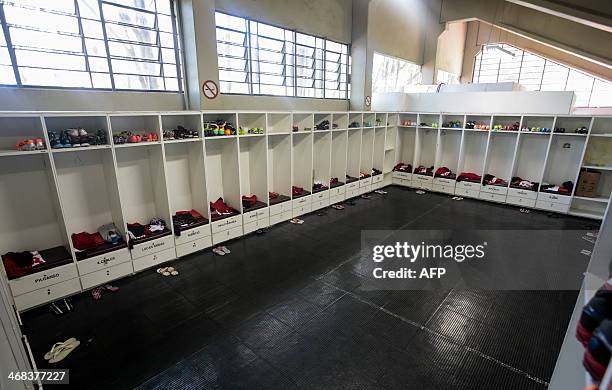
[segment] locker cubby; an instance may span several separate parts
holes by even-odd
[[[374,147],[372,155],[372,168],[380,172],[379,174],[383,173],[384,164],[385,148],[385,144],[386,128],[380,127],[375,129],[374,134]],[[373,171],[373,174],[378,173]]]
[[[348,131],[347,142],[347,174],[346,183],[353,181],[358,180],[360,173],[361,142],[362,130],[358,129]]]
[[[605,202],[606,204],[612,193],[612,171],[605,170],[591,169],[581,169],[581,171],[595,172],[599,172],[600,174],[599,182],[597,186],[596,191],[593,197],[578,197],[588,201]]]
[[[436,168],[443,167],[450,169],[452,175],[444,176],[453,179],[458,175],[457,171],[461,144],[461,131],[440,129],[439,147],[437,151]]]
[[[400,115],[397,113],[389,113],[387,118],[388,126],[391,127],[396,127],[400,125]]]
[[[332,128],[332,114],[330,113],[315,113],[314,116],[314,126],[315,124],[314,130],[316,131],[320,131],[331,130]],[[323,127],[324,123],[322,122],[327,121],[328,125],[326,129],[324,128],[320,128],[318,127]]]
[[[290,135],[276,135],[268,138],[268,178],[270,187],[268,191],[278,193],[279,196],[269,201],[270,205],[280,203],[290,199],[291,193],[291,178],[292,174],[291,167],[292,167],[291,158],[292,141]]]
[[[518,143],[511,178],[516,177],[535,183],[539,184],[542,177],[545,165],[546,152],[550,141],[548,137],[543,137],[539,136],[535,133],[530,133],[524,132],[519,135]],[[531,188],[520,187],[511,183],[510,187],[527,190],[538,191],[538,186]]]
[[[465,121],[465,116],[463,115],[459,115],[443,114],[442,117],[440,125],[441,128],[446,128],[461,129],[464,127]],[[451,125],[451,121],[453,123],[457,123],[457,126],[455,126]]]
[[[416,128],[402,128],[398,130],[397,144],[396,147],[396,164],[400,163],[412,165],[414,164],[415,151],[416,139]]]
[[[0,157],[6,155],[16,155],[38,153],[46,153],[46,150],[23,151],[17,150],[16,146],[20,141],[29,139],[36,140],[45,140],[44,132],[40,116],[6,116],[2,115],[0,118]],[[46,142],[44,142],[44,149],[46,149]]]
[[[162,114],[161,118],[162,122],[162,131],[172,130],[176,130],[180,126],[188,130],[193,130],[198,132],[198,138],[191,138],[179,139],[176,136],[174,140],[169,140],[164,137],[164,142],[176,143],[194,141],[198,141],[198,139],[202,137],[202,119],[201,114],[197,113],[191,114]]]
[[[110,141],[109,135],[107,117],[103,115],[81,115],[77,116],[71,115],[59,115],[57,116],[45,116],[44,119],[47,132],[54,132],[58,140],[63,131],[70,129],[84,129],[88,135],[97,135],[100,130],[102,132],[102,136],[106,138],[106,143],[99,145],[90,145],[92,146],[108,146]],[[55,151],[74,151],[79,150],[79,146],[75,148],[62,148],[52,149]]]
[[[245,134],[248,134],[250,129],[255,128],[262,128],[265,134],[266,130],[266,113],[237,113],[237,128],[241,127],[244,131]]]
[[[475,122],[478,126],[478,124],[488,126],[488,130],[489,129],[491,128],[492,116],[482,115],[466,115],[464,126],[465,129],[471,129],[471,127],[469,127],[468,123],[473,122]],[[474,129],[476,130],[483,131],[482,129]]]
[[[203,113],[202,118],[203,126],[206,128],[207,123],[221,124],[225,123],[231,126],[236,130],[236,134],[238,133],[237,120],[237,114],[233,113]],[[222,134],[224,135],[208,136],[208,139],[218,137],[230,137],[235,135],[233,134],[227,134],[229,135]]]
[[[518,129],[517,131],[521,129],[521,119],[520,115],[494,115],[492,120],[493,126],[501,125],[503,127],[508,126],[512,127],[514,124],[518,123]],[[552,126],[552,121],[549,126],[539,126],[542,127],[548,127],[550,130],[550,126]],[[509,131],[507,130],[498,130],[501,131]],[[525,124],[523,121],[523,127]]]
[[[588,199],[582,198],[578,198],[574,197],[571,204],[569,211],[570,214],[583,217],[601,219],[605,216],[605,213],[608,202],[608,200],[602,201],[593,201]]]
[[[294,130],[294,132],[311,132],[314,128],[314,115],[305,113],[293,113],[293,125],[291,126],[297,127],[297,131]]]
[[[85,232],[94,234],[103,225],[113,223],[121,235],[125,238],[125,225],[119,195],[118,182],[111,150],[93,150],[81,149],[72,153],[62,153],[54,156],[54,160],[60,197],[62,202],[66,227],[69,234]],[[80,260],[126,247],[125,239],[116,245],[106,244],[94,249],[75,253],[77,259]]]
[[[550,144],[546,166],[541,184],[549,184],[560,185],[567,181],[571,181],[576,186],[575,180],[578,172],[585,145],[585,137],[553,137]]]
[[[375,113],[368,112],[364,112],[363,115],[363,120],[362,127],[366,128],[370,128],[374,126],[375,126]]]
[[[206,158],[205,162],[208,196],[209,202],[214,202],[221,198],[230,207],[236,210],[236,213],[231,214],[220,217],[213,217],[211,213],[211,221],[217,221],[240,213],[241,207],[240,180],[239,170],[237,138],[210,137],[205,143],[205,154]]]
[[[313,134],[294,134],[292,138],[293,146],[293,160],[292,164],[293,170],[293,186],[301,187],[304,191],[300,194],[293,194],[292,198],[308,195],[312,187],[313,145]]]
[[[34,155],[9,156],[3,157],[0,167],[0,178],[2,190],[0,194],[0,216],[3,222],[0,227],[0,253],[28,251],[41,251],[58,247],[59,256],[55,256],[51,259],[45,257],[46,263],[34,267],[26,273],[34,273],[66,264],[73,261],[72,256],[69,252],[70,248],[69,239],[61,210],[56,184],[54,180],[49,154]]]
[[[399,125],[403,127],[414,127],[414,126],[418,125],[418,115],[416,114],[399,114]]]
[[[439,120],[440,120],[440,116],[437,114],[419,114],[418,123],[419,127],[426,128],[436,128],[442,125]]]
[[[257,201],[254,205],[246,206],[243,205],[243,212],[247,212],[266,207],[268,203],[267,172],[267,152],[266,139],[263,137],[253,137],[249,138],[243,138],[239,139],[240,173],[240,180],[242,195],[247,196],[256,195]]]
[[[482,132],[465,132],[464,135],[463,144],[457,171],[458,175],[462,173],[474,173],[482,177],[484,170],[484,163],[487,145],[488,133]]]
[[[387,119],[387,114],[385,113],[376,113],[375,116],[375,126],[378,127],[386,127],[388,122]]]
[[[276,133],[290,133],[292,130],[291,113],[269,113],[267,116],[267,130],[269,134]]]
[[[117,175],[120,197],[124,219],[127,224],[136,223],[146,225],[154,218],[161,218],[166,222],[168,229],[157,233],[153,236],[140,240],[134,240],[134,243],[138,243],[170,234],[171,219],[164,164],[164,158],[161,145],[146,144],[142,147],[136,148],[124,148],[116,150]]]
[[[338,125],[337,126],[336,130],[343,130],[348,128],[349,120],[349,115],[346,113],[333,113],[332,116],[332,124]]]
[[[485,165],[484,173],[492,175],[505,181],[506,183],[501,186],[508,187],[511,177],[512,165],[514,156],[516,143],[518,134],[514,133],[508,133],[498,132],[496,133],[491,133],[489,138],[488,149]]]
[[[320,133],[318,134],[314,134],[313,149],[313,185],[317,182],[325,186],[318,191],[329,189],[331,164],[331,133]],[[314,187],[312,192],[315,192]]]
[[[426,128],[417,129],[415,159],[413,170],[414,171],[417,167],[422,166],[428,169],[433,168],[436,162],[437,144],[437,138],[438,130]],[[430,174],[429,171],[425,176],[433,176],[433,170]]]
[[[331,178],[338,178],[338,185],[341,185],[345,183],[345,176],[347,172],[347,156],[348,134],[345,130],[342,132],[334,132],[332,135],[331,162]]]
[[[592,117],[572,116],[557,116],[555,123],[555,129],[564,129],[566,130],[562,133],[557,132],[556,134],[577,134],[582,136],[586,136],[586,134],[575,133],[575,130],[584,127],[588,130],[591,125],[591,121]],[[595,119],[591,133],[596,132],[595,130],[597,123],[598,118]],[[607,132],[612,134],[612,129],[608,129]],[[605,132],[604,128],[600,129]]]
[[[348,128],[361,128],[362,126],[363,117],[362,113],[349,112],[349,123]]]
[[[208,223],[209,217],[209,204],[205,173],[205,166],[203,145],[200,143],[176,143],[165,145],[164,149],[166,161],[166,177],[169,196],[170,211],[173,216],[179,211],[189,211],[193,209],[202,215],[206,220],[200,221],[196,224],[180,229],[185,230]]]
[[[373,157],[374,139],[374,134],[375,132],[373,128],[364,129],[364,128],[362,132],[361,148],[360,167],[360,172],[366,175],[360,175],[366,177],[371,176],[372,170]]]
[[[534,127],[547,128],[553,131],[554,117],[546,116],[524,116],[523,121],[521,126],[522,128],[526,127],[530,129]]]
[[[156,134],[159,140],[161,138],[160,123],[159,116],[154,114],[148,115],[145,114],[141,115],[122,115],[116,114],[110,116],[111,131],[112,135],[116,135],[124,131],[139,135],[146,135],[152,133]],[[152,142],[142,142],[140,143],[132,144],[128,143],[115,146],[128,146],[148,144]]]
[[[612,117],[597,117],[593,119],[593,124],[590,133],[593,135],[607,135],[612,136]],[[588,123],[590,118],[584,117],[582,121],[575,126],[571,127],[572,133],[576,127],[583,126],[589,127]],[[571,130],[566,128],[566,132]]]
[[[612,167],[612,137],[596,137],[592,135],[589,139],[583,160],[584,165],[606,167]]]
[[[386,152],[394,150],[397,138],[398,131],[397,127],[390,127],[386,129],[385,146],[384,148]]]

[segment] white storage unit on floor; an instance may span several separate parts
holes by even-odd
[[[383,186],[384,177],[383,172],[384,168],[386,131],[387,115],[385,114],[377,113],[375,118],[376,126],[374,130],[374,139],[372,157],[372,190],[378,189]]]
[[[18,274],[12,267],[4,268],[17,310],[22,311],[110,281],[242,235],[260,227],[280,222],[313,211],[312,188],[314,179],[328,186],[332,177],[347,184],[330,186],[325,203],[337,203],[370,190],[373,184],[358,180],[361,171],[370,175],[372,168],[381,170],[382,184],[416,185],[412,172],[392,172],[395,163],[449,168],[455,174],[470,172],[481,176],[488,173],[510,182],[500,188],[508,192],[493,201],[598,219],[602,216],[612,193],[611,117],[510,115],[331,112],[180,112],[144,112],[0,113],[0,177],[4,185],[0,197],[0,216],[3,222],[0,237],[1,253],[39,250],[48,262]],[[152,218],[163,218],[169,227],[157,236],[131,241],[132,251],[120,245],[98,253],[76,251],[70,238],[72,233],[95,232],[101,225],[112,223],[126,236],[128,223],[148,224]],[[581,170],[601,172],[598,187],[592,196],[563,195],[537,186],[526,190],[510,184],[514,176],[534,183],[560,185],[569,180],[576,186]],[[77,128],[106,139],[110,144],[50,149],[48,132],[55,138],[68,128]],[[446,183],[427,175],[432,191],[452,193],[475,198],[492,193],[477,180]],[[203,137],[202,123],[218,120],[245,127],[246,134]],[[212,221],[175,233],[171,217],[178,212],[194,210]],[[464,128],[473,121],[477,126],[512,125],[518,121],[521,128],[565,128],[565,132],[550,132],[472,129]],[[152,142],[112,144],[112,135],[124,131],[140,134],[154,134]],[[208,204],[221,198],[237,212],[213,221]],[[163,138],[163,130],[176,130],[179,126],[198,131],[198,137],[185,139]],[[242,209],[242,196],[256,195],[264,206],[255,210]],[[39,139],[40,150],[16,151],[15,144],[25,139]],[[330,129],[314,130],[315,124],[329,119]],[[292,185],[304,188],[304,193],[292,195]],[[263,129],[264,134],[247,134],[251,128]],[[245,217],[255,215],[255,226]],[[270,200],[268,191],[279,194]],[[585,135],[574,132],[584,127]]]
[[[330,205],[344,201],[346,197],[346,190],[347,158],[348,135],[347,130],[340,130],[332,132],[331,161],[331,179],[337,179],[337,183],[330,183]]]
[[[292,162],[293,171],[292,186],[303,188],[303,192],[299,194],[292,194],[292,198],[293,218],[308,213],[312,210],[312,197],[311,193],[313,180],[313,136],[312,132],[298,132],[293,134],[293,139]],[[312,122],[312,113],[310,116]]]
[[[243,234],[243,221],[241,212],[241,199],[237,136],[219,136],[205,139],[206,170],[208,197],[212,203],[221,199],[230,207],[238,211],[238,215],[232,215],[218,219],[211,217],[211,221],[212,241],[213,245],[238,237]]]
[[[257,198],[257,203],[246,206],[243,201],[242,207],[244,228],[244,234],[246,234],[270,226],[268,203],[267,160],[267,145],[266,138],[262,135],[245,135],[238,138],[240,153],[240,184],[242,195],[248,197],[255,195]]]
[[[313,176],[312,199],[312,211],[320,209],[329,206],[330,199],[330,191],[329,191],[331,168],[331,142],[332,132],[328,130],[313,132]],[[323,184],[325,189],[315,189],[314,184]]]
[[[292,180],[292,138],[290,133],[285,134],[276,134],[268,137],[268,185],[269,191],[279,195],[269,200],[270,208],[270,224],[275,224],[292,218],[291,192]]]

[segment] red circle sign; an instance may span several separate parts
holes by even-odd
[[[202,91],[204,95],[207,99],[214,99],[218,96],[219,92],[219,90],[218,86],[216,82],[212,80],[207,80],[203,83],[202,87]]]
[[[365,99],[365,105],[368,107],[370,107],[371,103],[371,98],[370,96],[366,96]]]

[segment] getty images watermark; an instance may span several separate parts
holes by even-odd
[[[434,230],[362,231],[362,248],[360,256],[352,259],[348,265],[352,272],[362,276],[360,290],[406,290],[459,288],[493,290],[576,290],[580,288],[589,257],[581,254],[581,250],[593,244],[582,239],[586,231],[580,230]]]

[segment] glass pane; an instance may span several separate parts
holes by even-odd
[[[241,46],[236,46],[228,44],[221,43],[217,43],[217,50],[219,55],[226,55],[234,57],[239,57],[246,58],[246,51],[245,47]]]
[[[109,42],[109,50],[112,57],[124,57],[141,59],[158,60],[159,56],[159,49],[156,47],[133,44],[114,42]]]
[[[274,95],[281,96],[289,96],[288,92],[291,90],[292,92],[292,88],[288,88],[284,86],[267,85],[263,84],[260,87],[260,94]]]
[[[580,107],[585,107],[589,105],[589,99],[593,85],[594,79],[590,76],[572,69],[569,73],[569,76],[567,82],[566,91],[575,91],[576,97],[575,106]]]
[[[591,107],[612,107],[612,83],[597,79],[595,81],[589,105]]]
[[[113,59],[111,65],[114,73],[122,73],[142,75],[155,76],[159,76],[161,72],[160,66],[161,65],[157,63],[141,62],[122,60],[117,60]]]
[[[177,77],[177,67],[173,65],[165,64],[163,67],[164,76],[167,77]]]
[[[0,47],[0,65],[9,65],[9,67],[12,63],[9,53],[7,48],[3,47]]]
[[[43,65],[49,68],[73,70],[86,70],[84,57],[75,55],[70,55],[50,53],[36,52],[18,49],[16,49],[15,52],[17,63],[21,66],[38,67]]]
[[[90,57],[88,58],[90,69],[93,72],[108,72],[108,62],[106,58]]]
[[[112,87],[111,83],[110,76],[109,74],[97,73],[92,73],[91,78],[92,76],[93,87],[96,88],[106,88],[110,89]]]
[[[227,57],[219,57],[218,60],[218,65],[220,68],[224,68],[238,70],[245,70],[247,61],[246,60]]]
[[[176,54],[174,50],[172,49],[162,49],[162,59],[164,63],[170,63],[175,64],[177,60],[176,59]]]
[[[99,9],[98,0],[78,0],[79,12],[82,18],[89,18],[99,20]]]
[[[92,56],[90,55],[102,56],[106,57],[106,48],[104,42],[101,40],[86,39],[86,47],[88,55]],[[111,44],[113,43],[109,43],[109,47]]]
[[[165,78],[165,80],[166,90],[171,91],[178,91],[179,89],[178,79],[174,78]]]
[[[154,12],[156,8],[155,4],[155,0],[109,0],[106,2],[125,5],[129,7],[142,9],[152,11]]]
[[[246,19],[233,16],[217,12],[216,11],[215,16],[216,26],[221,27],[229,28],[230,29],[239,31],[246,32]]]
[[[546,61],[542,82],[541,90],[546,91],[564,91],[569,72],[569,68],[555,63],[554,62]]]
[[[18,26],[28,26],[35,27],[40,30],[56,32],[60,31],[69,33],[78,34],[79,32],[77,19],[75,17],[50,13],[40,10],[34,10],[17,7],[6,4],[4,7],[7,23],[14,24]]]
[[[16,83],[13,70],[12,67],[8,66],[0,65],[0,84],[7,85],[15,85]]]
[[[91,81],[88,73],[84,72],[61,70],[55,70],[35,68],[20,68],[19,71],[23,85],[38,86],[78,87],[84,87],[91,88]]]
[[[252,37],[251,42],[252,46],[274,51],[281,52],[284,46],[283,42],[265,38],[261,37],[255,37]]]
[[[223,93],[235,93],[248,94],[249,92],[248,85],[245,83],[228,82],[224,81],[220,81],[220,91]]]
[[[284,77],[282,76],[276,76],[270,75],[260,74],[260,83],[274,85],[283,85],[284,81]]]
[[[123,26],[112,24],[107,23],[106,25],[107,35],[109,39],[126,41],[139,42],[151,44],[156,44],[157,41],[156,32],[139,28]]]
[[[103,33],[102,24],[99,22],[82,19],[83,31],[85,37],[103,39]]]
[[[258,23],[258,34],[261,36],[265,36],[278,39],[279,40],[284,40],[285,34],[285,30],[281,28],[276,27],[261,23]]]
[[[246,82],[247,80],[247,76],[246,72],[235,71],[225,70],[219,70],[219,78],[220,80],[229,81],[233,81]]]
[[[57,50],[73,52],[82,52],[82,43],[80,37],[62,36],[52,33],[41,32],[10,27],[9,32],[14,46],[41,48],[49,50]]]
[[[115,85],[116,89],[126,89],[149,90],[163,90],[164,86],[163,79],[159,77],[139,76],[125,75],[114,75]]]
[[[32,7],[42,8],[74,14],[74,0],[55,0],[51,1],[47,0],[21,0],[15,3]]]
[[[244,45],[245,39],[245,34],[243,33],[233,31],[220,28],[217,28],[216,31],[217,41],[226,42],[232,43],[240,45]]]
[[[105,20],[145,27],[154,28],[155,18],[155,14],[148,13],[111,5],[103,2],[103,12]]]
[[[158,15],[158,27],[160,31],[168,32],[171,33],[173,32],[172,19],[170,16],[162,15]]]

